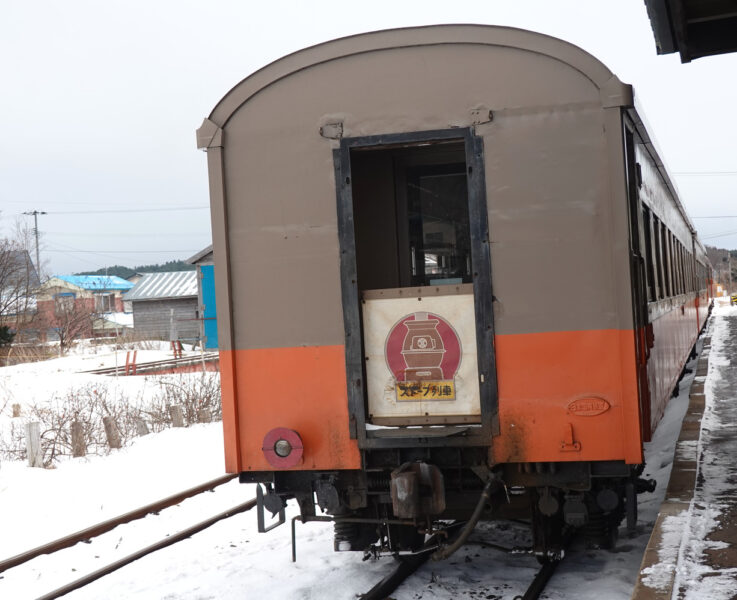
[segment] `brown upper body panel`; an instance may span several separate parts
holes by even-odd
[[[538,34],[506,28],[479,26],[439,26],[365,34],[316,46],[281,59],[240,83],[222,100],[198,133],[200,145],[215,153],[209,159],[219,316],[227,310],[221,329],[232,319],[232,331],[220,331],[223,350],[343,344],[345,335],[342,311],[334,158],[339,140],[321,136],[321,126],[341,123],[343,138],[467,127],[483,138],[496,335],[632,328],[632,302],[629,290],[626,187],[622,151],[621,106],[631,104],[631,91],[594,58],[570,44]]]

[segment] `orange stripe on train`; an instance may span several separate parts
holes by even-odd
[[[626,460],[629,464],[642,461],[635,361],[635,338],[632,330],[598,330],[497,336],[495,340],[498,378],[501,435],[493,441],[493,462],[534,462],[588,460]],[[357,442],[349,438],[344,349],[342,345],[221,351],[226,467],[229,472],[274,470],[264,456],[261,446],[265,435],[276,426],[297,430],[304,443],[303,463],[293,469],[357,469],[361,467]]]
[[[262,449],[262,442],[267,433],[278,426],[297,431],[304,444],[303,462],[290,470],[351,469],[362,468],[356,440],[350,440],[345,367],[345,350],[343,345],[226,351],[221,351],[221,361],[224,354],[230,354],[233,370],[228,383],[223,382],[223,410],[225,437],[226,467],[228,472],[255,470],[271,471],[276,469],[267,461]],[[226,415],[237,420],[237,436],[233,437],[233,427],[226,422]],[[238,402],[233,401],[233,391],[238,395]]]

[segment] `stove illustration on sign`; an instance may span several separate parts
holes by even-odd
[[[428,319],[426,313],[415,313],[415,321],[405,321],[404,325],[407,329],[402,350],[402,354],[407,366],[405,370],[405,379],[411,381],[417,381],[437,379],[442,379],[442,372],[440,365],[446,351],[441,337],[437,330],[438,319]]]
[[[402,318],[389,332],[385,346],[385,355],[388,367],[394,376],[397,401],[451,400],[455,400],[455,377],[460,363],[462,351],[459,337],[448,321],[438,315],[424,312],[416,312]]]

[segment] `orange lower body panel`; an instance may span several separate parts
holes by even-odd
[[[595,460],[624,460],[632,465],[642,462],[642,449],[635,353],[635,339],[633,330],[592,330],[496,336],[496,363],[498,376],[500,435],[494,440],[493,453],[495,462],[533,462]]]
[[[643,460],[635,359],[634,331],[602,330],[496,336],[495,344],[499,399],[500,435],[494,439],[493,457],[494,462],[532,462],[598,460],[622,460],[635,465]],[[221,366],[226,465],[228,472],[274,470],[261,450],[264,437],[272,428],[284,427],[298,431],[304,445],[303,462],[291,470],[360,469],[361,461],[357,441],[350,439],[344,346],[330,346],[221,351]]]
[[[276,470],[266,459],[262,450],[262,442],[268,432],[277,427],[284,427],[296,431],[302,439],[304,450],[302,463],[290,470],[359,469],[361,464],[357,441],[350,439],[344,345],[226,351],[220,351],[226,467],[228,472]]]
[[[708,304],[702,304],[695,298],[663,315],[653,322],[654,345],[651,349],[648,364],[651,421],[649,430],[644,433],[645,440],[649,441],[651,432],[655,430],[664,413],[671,396],[671,392],[677,384],[682,370],[688,358],[691,349],[697,340],[701,326],[708,312]]]

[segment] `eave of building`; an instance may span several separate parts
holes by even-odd
[[[654,35],[658,54],[665,54],[678,52],[683,63],[699,58],[737,51],[737,0],[645,0]]]

